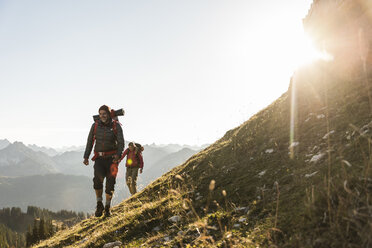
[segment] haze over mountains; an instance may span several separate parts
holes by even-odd
[[[183,163],[179,161],[185,161],[193,155],[195,154],[195,150],[194,150],[187,148],[183,148],[183,149],[173,153],[171,153],[161,158],[156,162],[155,162],[153,166],[147,168],[146,173],[142,175],[139,179],[138,183],[142,186],[142,185],[145,186],[155,179],[161,176],[165,173],[170,170],[174,167]],[[157,166],[157,165],[161,165],[162,166]]]
[[[47,209],[57,211],[64,209],[70,210],[74,210],[78,209],[85,212],[91,211],[95,205],[95,196],[94,196],[91,184],[91,178],[83,176],[77,176],[58,174],[46,174],[44,175],[39,175],[15,177],[0,177],[0,196],[0,208],[11,207],[19,207],[25,211],[28,206],[36,206]]]
[[[0,138],[0,150],[6,147],[10,144],[11,144],[7,139],[3,139],[1,140]]]
[[[15,142],[0,150],[0,175],[5,176],[18,176],[41,175],[51,173],[57,173],[56,165],[52,158],[46,154],[42,152],[36,152],[31,149],[27,147],[21,142]]]
[[[37,206],[57,211],[63,209],[88,212],[94,210],[95,198],[92,187],[93,169],[93,161],[90,161],[90,165],[84,166],[82,162],[84,146],[76,146],[66,147],[62,149],[55,149],[47,147],[40,147],[36,145],[26,145],[21,142],[10,143],[6,138],[0,141],[0,192],[3,197],[0,200],[0,208],[5,207],[20,207],[24,209],[29,205]],[[145,149],[143,153],[145,166],[143,174],[139,176],[138,183],[141,189],[170,169],[180,164],[201,149],[201,147],[194,147],[175,144],[163,145],[144,145]],[[129,196],[125,181],[125,160],[120,164],[113,203],[116,204]]]

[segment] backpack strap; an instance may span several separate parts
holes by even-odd
[[[121,126],[121,123],[119,121],[113,120],[112,123],[113,127],[113,131],[115,135],[116,137],[117,135],[117,124],[118,122]],[[93,133],[93,145],[94,145],[96,138],[96,133],[98,125],[98,120],[96,121],[95,122]]]
[[[98,120],[96,121],[95,122],[93,133],[93,143],[92,144],[94,145],[96,138],[96,133],[98,125]]]
[[[114,120],[112,122],[113,127],[113,131],[115,135],[116,137],[117,135],[117,125],[118,121]]]
[[[116,136],[117,134],[117,125],[118,123],[121,127],[123,125],[117,120],[114,119],[112,120],[113,124],[113,130],[115,134]]]

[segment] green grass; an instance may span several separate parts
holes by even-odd
[[[372,120],[367,94],[362,78],[345,81],[341,75],[334,72],[333,65],[321,63],[298,72],[295,92],[296,104],[294,134],[294,141],[300,143],[294,147],[292,159],[289,153],[292,85],[279,99],[238,127],[229,131],[218,141],[160,178],[133,197],[114,207],[110,219],[90,218],[67,230],[61,231],[49,240],[45,241],[34,247],[101,247],[106,243],[119,240],[127,247],[327,247],[367,247],[372,245],[371,234],[371,192],[372,188],[370,139],[372,128],[360,129]],[[180,223],[172,223],[167,219],[175,215],[182,217]],[[317,162],[309,162],[313,156],[322,153],[326,154]],[[210,189],[211,180],[215,180],[214,189]],[[328,139],[323,137],[333,130]]]

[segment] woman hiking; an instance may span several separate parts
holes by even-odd
[[[132,196],[133,195],[137,192],[136,185],[138,174],[138,169],[142,174],[144,164],[142,154],[142,150],[143,150],[142,146],[137,147],[135,142],[129,142],[128,147],[124,152],[121,158],[120,157],[120,162],[126,156],[127,156],[126,165],[126,182],[130,192]]]

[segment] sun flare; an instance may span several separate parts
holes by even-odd
[[[314,45],[310,37],[304,32],[297,34],[297,41],[295,47],[292,48],[293,53],[292,56],[294,68],[292,69],[296,70],[300,67],[307,65],[319,60],[329,61],[333,59],[332,56],[325,51],[319,51]]]

